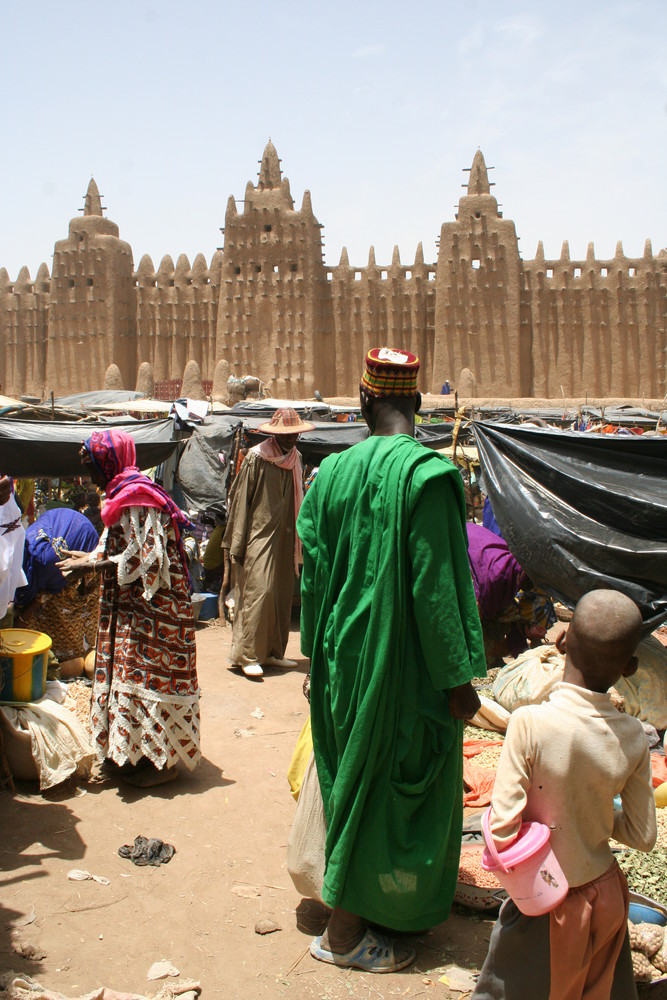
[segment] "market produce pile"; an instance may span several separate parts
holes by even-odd
[[[616,853],[617,861],[624,872],[630,889],[649,897],[667,908],[667,808],[656,809],[658,834],[655,847],[649,854],[628,848],[623,845],[612,842],[612,847]]]
[[[481,864],[482,846],[477,849],[462,850],[459,867],[458,881],[466,885],[497,891],[501,889],[501,885],[493,873],[485,871]]]
[[[652,923],[644,923],[634,924],[629,921],[628,925],[632,956],[634,978],[638,982],[651,982],[662,978],[667,971],[667,937],[665,933],[665,927]]]
[[[91,732],[90,715],[91,697],[92,688],[83,681],[78,680],[69,684],[67,688],[67,695],[64,702],[64,707],[73,712],[79,721],[90,734]]]

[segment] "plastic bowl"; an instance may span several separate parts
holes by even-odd
[[[493,878],[494,886],[484,886],[472,884],[458,880],[454,897],[454,901],[471,909],[482,911],[488,911],[497,910],[501,904],[507,897],[507,893],[497,880]],[[480,839],[478,843],[466,841],[461,844],[461,854],[462,858],[467,854],[474,854],[478,863],[480,862],[483,849],[483,843]]]
[[[650,923],[665,926],[667,925],[667,917],[661,912],[651,906],[635,902],[630,902],[628,917],[632,923]]]
[[[206,594],[194,593],[191,596],[191,600],[193,612],[194,620],[198,622],[201,610],[206,600]]]
[[[496,890],[479,887],[458,881],[453,901],[472,909],[484,912],[497,911],[502,903],[507,897],[506,891],[500,887]]]

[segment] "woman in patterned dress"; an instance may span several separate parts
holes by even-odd
[[[81,459],[93,481],[107,490],[102,516],[105,527],[93,566],[101,575],[99,623],[91,711],[92,735],[105,770],[138,787],[149,787],[176,778],[178,762],[193,771],[200,759],[200,722],[194,622],[186,560],[180,530],[190,523],[168,495],[137,469],[133,438],[121,431],[95,432],[81,448]],[[91,555],[76,554],[60,564],[65,569],[80,570]]]

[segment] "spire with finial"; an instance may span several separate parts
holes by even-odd
[[[418,266],[424,264],[424,256],[423,245],[421,241],[417,244],[414,263]]]
[[[100,194],[94,178],[91,177],[85,198],[85,203],[83,212],[84,216],[102,216],[102,210]]]
[[[261,157],[258,188],[262,190],[280,187],[281,181],[281,174],[280,159],[270,138]]]
[[[490,186],[486,164],[482,153],[479,148],[474,156],[472,165],[470,169],[470,175],[468,183],[468,195],[486,195],[490,194]]]

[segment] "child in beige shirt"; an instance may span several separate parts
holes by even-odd
[[[517,837],[522,821],[540,821],[551,829],[551,845],[570,887],[566,898],[549,914],[550,1000],[607,1000],[612,994],[613,973],[627,933],[628,885],[609,848],[610,837],[638,850],[650,851],[656,841],[656,823],[648,744],[640,722],[615,710],[607,690],[622,676],[630,676],[638,667],[634,652],[640,637],[641,615],[633,601],[616,591],[598,590],[585,595],[576,606],[565,644],[566,661],[563,680],[544,704],[520,708],[512,715],[500,760],[492,798],[490,826],[498,850],[506,849]],[[511,977],[494,974],[494,945],[503,948],[502,927],[497,930],[474,996],[475,1000],[525,1000],[520,992],[512,992]],[[514,961],[527,967],[545,959],[532,945],[522,954],[526,942],[517,937],[514,920]],[[614,810],[614,796],[620,795],[622,808]],[[530,996],[536,1000],[542,995],[531,988]],[[509,917],[501,912],[499,924]],[[523,922],[542,918],[523,918]]]

